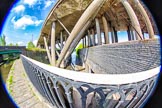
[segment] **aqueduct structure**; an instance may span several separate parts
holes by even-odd
[[[35,87],[44,98],[52,105],[59,108],[113,108],[111,107],[120,108],[127,107],[129,108],[136,107],[141,107],[151,94],[154,88],[158,74],[160,71],[160,44],[157,38],[154,37],[158,34],[155,24],[151,15],[141,1],[137,0],[58,0],[50,12],[43,25],[37,45],[42,48],[46,48],[49,61],[51,66],[36,61],[22,55],[21,57],[28,76]],[[75,64],[72,65],[71,60],[71,55],[79,43],[82,43],[83,48],[78,51],[79,61],[80,61],[79,68],[82,70],[77,70]],[[127,42],[119,42],[119,38],[118,31],[125,31],[127,34],[122,38],[127,37]],[[67,70],[67,68],[71,66],[73,70]]]

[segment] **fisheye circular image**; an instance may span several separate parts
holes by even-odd
[[[2,30],[0,36],[0,70],[3,81],[3,84],[10,98],[15,104],[17,107],[24,108],[102,108],[143,108],[154,92],[157,84],[161,66],[160,62],[161,58],[160,45],[160,35],[156,23],[152,14],[142,0],[19,0],[13,4],[4,21]]]

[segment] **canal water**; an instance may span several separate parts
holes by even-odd
[[[9,63],[6,63],[0,66],[0,73],[2,76],[4,82],[6,83],[7,78],[9,73],[14,61],[10,61]]]

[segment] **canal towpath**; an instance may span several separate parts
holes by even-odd
[[[14,101],[17,105],[18,107],[23,108],[50,108],[51,106],[44,100],[43,99],[41,96],[38,96],[39,93],[36,94],[36,92],[39,92],[35,90],[31,84],[31,83],[28,77],[25,72],[21,59],[17,59],[19,60],[15,60],[15,61],[8,76],[7,82],[7,86],[8,90],[10,93],[10,94]]]

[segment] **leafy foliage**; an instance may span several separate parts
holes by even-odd
[[[35,48],[35,46],[31,40],[29,43],[28,41],[27,48]]]
[[[40,52],[44,51],[43,52],[47,50],[43,49],[42,49],[35,46],[31,40],[30,42],[28,42],[26,50],[29,51]]]
[[[7,46],[15,46],[13,45],[15,44],[11,43]]]
[[[37,51],[42,52],[46,52],[46,50],[44,49],[39,48],[35,47],[33,48],[29,48],[25,49],[28,51],[32,51],[37,52]]]
[[[2,36],[0,36],[0,46],[6,46],[6,42],[5,37],[7,36],[4,35]]]
[[[76,47],[75,52],[76,50],[76,56],[79,56],[79,50],[82,49],[83,49],[83,44],[81,43]]]
[[[17,42],[16,45],[17,46],[19,46]]]

